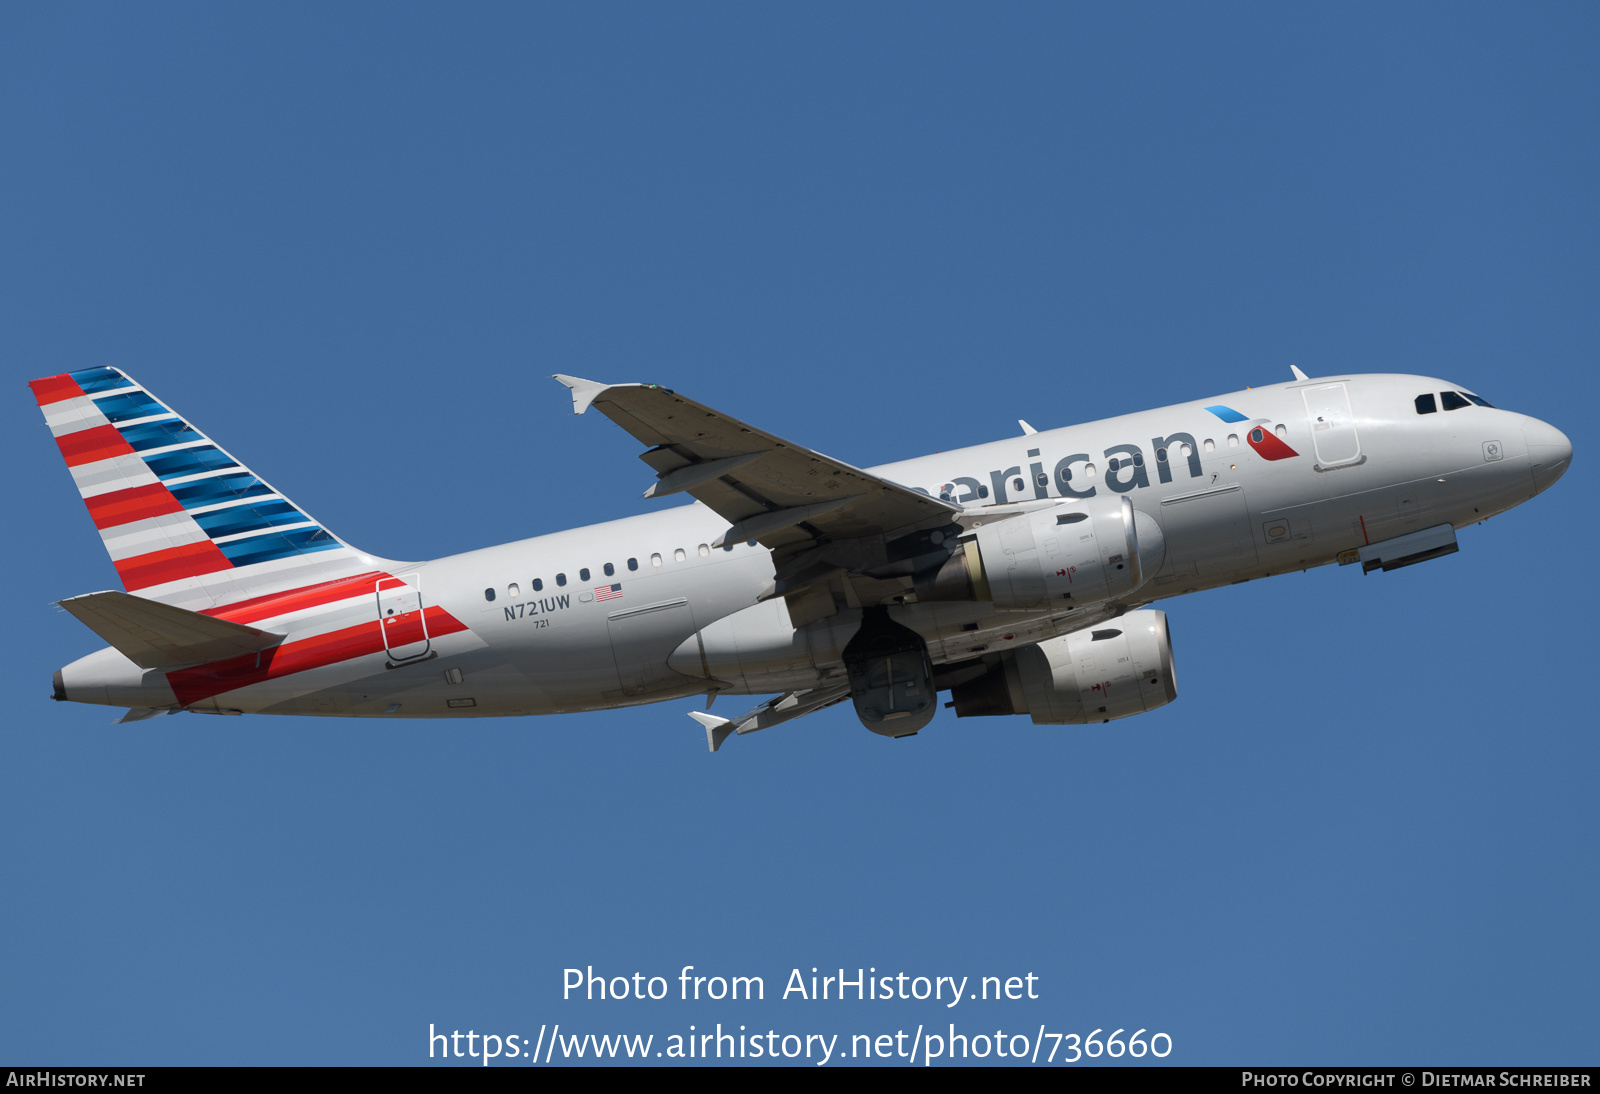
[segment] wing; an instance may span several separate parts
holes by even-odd
[[[711,546],[754,540],[772,550],[777,577],[763,597],[786,596],[795,625],[829,615],[843,606],[881,603],[907,591],[910,575],[949,556],[938,545],[957,536],[960,508],[775,436],[659,386],[639,384],[608,385],[564,375],[554,377],[572,390],[575,414],[594,407],[650,448],[639,457],[656,472],[657,481],[644,495],[652,498],[685,491],[732,524]]]

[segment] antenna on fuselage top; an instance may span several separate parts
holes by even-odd
[[[1022,430],[1024,435],[1035,435],[1038,431],[1024,420],[1018,418],[1018,423]]]
[[[1290,365],[1290,369],[1296,380],[1303,381],[1308,380],[1308,376],[1298,367],[1294,365]]]

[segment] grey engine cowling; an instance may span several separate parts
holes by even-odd
[[[983,676],[952,688],[952,697],[958,717],[1029,714],[1035,724],[1083,724],[1109,721],[1160,708],[1177,697],[1170,637],[1165,612],[1147,609],[1129,613],[1094,628],[1062,636],[1007,653]]]
[[[1102,602],[1133,592],[1154,576],[1165,558],[1165,542],[1159,525],[1147,515],[1136,510],[1129,499],[1122,497],[1070,502],[984,524],[965,537],[945,564],[914,579],[918,601],[992,601],[997,611],[1038,611],[1060,606],[1063,600],[1075,607]]]

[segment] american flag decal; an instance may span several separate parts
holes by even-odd
[[[595,597],[597,601],[601,601],[620,598],[622,594],[620,582],[615,584],[599,586],[594,588]]]

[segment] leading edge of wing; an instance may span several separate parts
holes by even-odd
[[[647,497],[685,491],[736,526],[727,538],[753,538],[772,548],[793,536],[791,530],[801,523],[837,539],[880,534],[931,520],[948,522],[961,508],[890,481],[750,425],[657,385],[631,383],[612,385],[561,374],[553,377],[571,389],[575,413],[582,414],[592,405],[641,442],[653,446],[640,456],[658,475]]]

